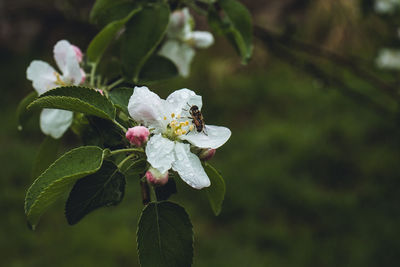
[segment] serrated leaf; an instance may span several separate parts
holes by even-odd
[[[133,88],[123,87],[119,87],[121,88],[116,88],[112,90],[109,94],[110,99],[114,104],[116,106],[127,114],[129,114],[127,107],[128,107],[129,100],[133,93]]]
[[[22,99],[17,108],[16,114],[17,114],[18,127],[22,130],[22,128],[28,118],[29,118],[30,114],[27,110],[27,106],[34,101],[37,97],[38,96],[36,92],[34,91],[32,92]]]
[[[124,75],[130,80],[133,80],[134,84],[138,82],[139,74],[142,67],[161,41],[166,31],[169,20],[170,13],[168,4],[161,2],[156,4],[145,6],[142,10],[126,23],[126,29],[122,43],[122,62]]]
[[[106,25],[94,38],[90,43],[87,50],[87,56],[89,61],[97,63],[101,58],[108,46],[117,34],[122,28],[128,20],[140,10],[140,8],[136,8],[129,13],[126,17],[120,20],[114,21]]]
[[[104,26],[113,21],[122,19],[128,15],[132,10],[136,8],[136,4],[131,0],[96,0],[96,1],[90,13],[90,23],[96,24],[100,26]]]
[[[110,101],[104,96],[92,89],[84,87],[72,86],[65,87],[57,87],[43,94],[36,100],[29,105],[27,109],[42,108],[51,108],[68,110],[76,112],[80,112],[89,115],[93,115],[105,119],[114,120],[116,112],[112,102]]]
[[[151,202],[145,207],[139,220],[137,235],[137,239],[140,265],[143,267],[152,267],[156,266],[171,267],[186,267],[191,266],[193,258],[193,235],[192,226],[189,217],[183,208],[175,203],[164,201],[166,202]]]
[[[228,38],[233,44],[237,49],[242,58],[242,63],[247,63],[252,55],[253,47],[252,18],[250,13],[246,7],[237,0],[218,0],[219,5],[221,6],[225,14],[226,21],[222,23],[222,29],[226,34]],[[227,24],[229,25],[227,29]]]
[[[34,229],[44,211],[69,190],[72,185],[79,179],[83,177],[91,174],[99,170],[102,164],[103,158],[103,151],[101,148],[93,146],[87,146],[74,149],[66,153],[58,159],[44,172],[36,179],[27,192],[25,200],[25,213],[27,216],[28,221],[32,227]]]
[[[50,136],[46,136],[39,149],[34,162],[32,172],[32,177],[35,178],[39,176],[42,173],[57,159],[57,155],[61,139],[55,139]]]
[[[86,134],[85,138],[90,138],[90,134],[100,143],[96,143],[100,146],[106,148],[111,148],[115,149],[119,148],[123,148],[123,141],[126,140],[125,134],[121,132],[120,128],[119,128],[113,123],[107,120],[106,120],[92,116],[87,116],[87,117],[91,130],[84,133]],[[90,141],[86,139],[85,141]]]
[[[168,59],[164,57],[158,55],[154,55],[148,60],[141,70],[139,77],[140,83],[147,83],[151,82],[164,80],[172,78],[178,76],[178,70],[174,63]]]
[[[205,162],[204,167],[204,168],[210,180],[211,184],[210,186],[204,189],[205,190],[210,203],[211,207],[213,211],[216,216],[221,212],[223,200],[224,200],[225,192],[226,188],[225,187],[225,183],[223,178],[216,169],[209,164]]]
[[[125,184],[126,184],[124,175],[119,171],[117,166],[112,161],[104,161],[99,171],[77,181],[71,191],[68,199],[66,203],[65,215],[69,224],[72,225],[77,223],[85,216],[96,209],[106,206],[110,206],[119,204],[123,198],[125,190]]]

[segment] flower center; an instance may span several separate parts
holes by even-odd
[[[194,126],[188,121],[190,120],[183,120],[180,115],[177,115],[177,116],[173,113],[170,115],[173,120],[168,124],[166,134],[169,138],[174,140],[175,139],[180,136],[186,134],[194,129]],[[167,120],[167,117],[164,117],[164,120]]]
[[[67,86],[67,85],[61,78],[60,74],[56,72],[54,72],[55,77],[56,75],[56,80],[55,84],[59,85],[60,86]]]

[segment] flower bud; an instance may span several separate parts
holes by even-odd
[[[78,62],[81,63],[83,56],[83,54],[79,47],[75,46],[76,45],[71,45],[75,52]]]
[[[148,129],[149,128],[147,128],[143,126],[136,126],[132,128],[129,128],[127,132],[126,133],[126,137],[129,141],[132,144],[138,147],[142,146],[142,145],[148,141],[148,138],[150,133]]]
[[[104,96],[104,94],[103,90],[99,89],[95,89],[97,92]]]
[[[205,161],[207,161],[211,159],[215,154],[216,153],[216,149],[202,149],[200,153],[199,152],[199,156],[200,160]]]
[[[156,169],[152,167],[150,167],[148,171],[147,171],[145,175],[148,182],[150,184],[154,186],[161,186],[165,185],[168,181],[168,171],[163,174],[161,173]]]

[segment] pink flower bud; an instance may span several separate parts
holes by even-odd
[[[75,46],[76,45],[71,45],[75,52],[78,62],[81,63],[83,56],[83,54],[79,47]]]
[[[100,94],[104,96],[104,94],[103,90],[99,89],[95,89],[96,91],[100,93]]]
[[[86,78],[86,74],[82,68],[80,70],[82,77],[80,84],[83,84],[85,82]]]
[[[142,146],[142,145],[148,141],[148,138],[150,133],[149,131],[146,127],[142,126],[136,126],[132,128],[129,128],[127,132],[126,133],[126,137],[130,142],[132,144],[138,147]]]
[[[161,186],[165,185],[168,181],[168,171],[163,174],[162,174],[156,169],[152,167],[150,167],[148,171],[147,171],[145,175],[147,180],[149,184],[156,186]]]
[[[203,149],[199,154],[199,156],[200,160],[204,161],[208,161],[209,160],[215,155],[216,151],[216,149]]]

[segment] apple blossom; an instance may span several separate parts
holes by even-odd
[[[188,8],[182,8],[184,9],[175,11],[171,14],[169,24],[167,30],[167,40],[159,51],[159,54],[171,60],[177,66],[179,73],[184,77],[188,77],[190,70],[190,64],[195,54],[195,48],[206,48],[213,44],[214,40],[213,36],[211,33],[204,31],[192,31],[192,24],[191,22],[193,19],[190,14]]]
[[[396,10],[395,9],[400,7],[400,0],[376,0],[375,3],[374,8],[377,13],[384,14],[392,13]]]
[[[190,144],[198,148],[211,149],[215,149],[221,146],[230,138],[231,132],[228,128],[219,126],[205,125],[204,131],[198,132],[193,124],[189,110],[190,106],[196,105],[201,111],[202,103],[202,98],[189,89],[181,89],[176,91],[171,94],[164,100],[144,86],[142,87],[135,87],[132,95],[129,101],[128,110],[131,117],[138,122],[149,128],[152,134],[146,146],[145,151],[148,161],[153,168],[157,169],[160,173],[164,173],[171,169],[177,172],[183,180],[193,188],[199,189],[210,186],[210,181],[201,164],[199,157],[190,151]]]
[[[390,69],[400,69],[400,50],[388,49],[385,48],[380,50],[378,56],[376,60],[376,64],[381,68]]]
[[[149,129],[143,126],[134,126],[136,127],[129,128],[127,132],[126,133],[126,137],[130,142],[132,144],[138,147],[140,147],[148,141],[148,138],[150,134]]]
[[[82,59],[82,53],[80,49],[65,40],[60,40],[53,48],[54,58],[58,67],[62,74],[62,75],[46,62],[39,60],[32,61],[26,71],[27,79],[32,81],[33,88],[37,91],[38,95],[40,95],[56,87],[70,85],[78,85],[84,82],[85,78],[85,73],[80,67],[79,63]],[[69,127],[71,125],[73,118],[73,112],[65,110],[53,109],[43,109],[40,116],[40,129],[47,135],[49,135],[56,139],[61,137]]]

